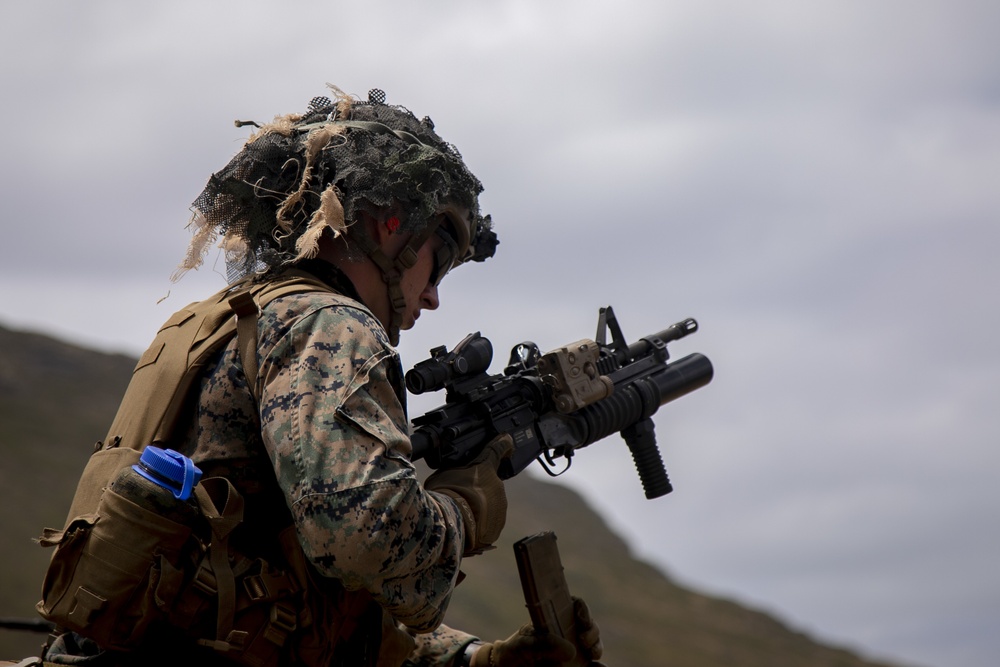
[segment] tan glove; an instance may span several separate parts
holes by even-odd
[[[602,663],[596,662],[603,656],[603,643],[600,636],[599,628],[593,619],[585,602],[581,598],[573,597],[577,637],[576,647],[587,657],[591,666],[596,667],[603,667]]]
[[[507,509],[507,500],[503,483],[497,475],[497,469],[502,460],[510,456],[513,451],[513,440],[508,434],[501,434],[492,440],[468,466],[438,471],[429,476],[424,485],[427,490],[443,493],[455,500],[462,515],[465,533],[465,556],[479,554],[491,547],[498,538],[505,524]]]
[[[472,657],[469,667],[534,667],[540,665],[551,667],[571,667],[582,665],[593,667],[603,667],[597,660],[602,656],[603,650],[599,630],[583,600],[573,597],[576,620],[577,644],[554,634],[536,632],[532,625],[526,625],[506,640],[483,644]]]

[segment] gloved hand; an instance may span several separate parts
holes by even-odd
[[[592,667],[604,667],[597,660],[602,656],[603,648],[598,627],[591,617],[589,610],[582,599],[573,597],[576,620],[576,644],[555,634],[538,632],[529,624],[524,626],[508,639],[482,645],[472,657],[469,667],[534,667],[541,665],[552,667],[571,667],[581,665]]]
[[[465,533],[465,556],[479,554],[491,547],[498,538],[505,524],[507,509],[507,500],[503,483],[497,475],[497,469],[502,460],[510,456],[513,451],[513,440],[508,434],[502,434],[490,441],[476,459],[465,467],[437,471],[428,477],[424,485],[425,489],[445,494],[455,500],[462,515]]]

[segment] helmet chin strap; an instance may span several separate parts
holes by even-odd
[[[440,223],[439,218],[429,222],[421,232],[413,237],[394,259],[390,259],[369,235],[359,235],[357,242],[361,248],[380,270],[384,284],[386,284],[389,302],[392,311],[391,320],[387,329],[392,346],[398,346],[400,334],[404,321],[407,305],[401,282],[404,272],[416,264],[418,251],[436,230]]]

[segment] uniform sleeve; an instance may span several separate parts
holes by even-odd
[[[406,416],[387,375],[398,370],[398,360],[381,327],[368,312],[348,306],[313,307],[283,331],[262,320],[261,363],[258,379],[262,435],[293,516],[305,554],[322,575],[339,579],[348,590],[366,589],[397,621],[419,633],[439,626],[458,576],[463,544],[462,521],[452,500],[423,489],[408,458],[410,451]],[[280,314],[270,314],[276,323],[282,321]]]

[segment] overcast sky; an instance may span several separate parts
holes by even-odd
[[[630,340],[692,315],[702,330],[673,346],[674,357],[700,350],[716,365],[713,384],[660,410],[657,430],[676,492],[646,502],[623,444],[615,437],[585,450],[562,480],[578,489],[648,558],[685,583],[775,613],[797,628],[872,655],[934,667],[987,667],[1000,655],[1000,438],[999,263],[1000,233],[1000,5],[994,1],[640,2],[369,2],[347,7],[330,2],[56,2],[12,0],[3,4],[0,38],[2,89],[0,325],[42,331],[99,349],[139,354],[171,311],[224,285],[224,268],[209,265],[174,285],[168,279],[187,247],[188,205],[248,136],[232,122],[303,110],[329,81],[362,98],[375,86],[420,116],[429,115],[487,187],[481,202],[495,220],[502,246],[489,264],[463,268],[442,286],[442,310],[426,315],[400,348],[407,366],[476,329],[492,339],[500,357],[525,338],[547,350],[595,333],[598,307],[612,304]]]

